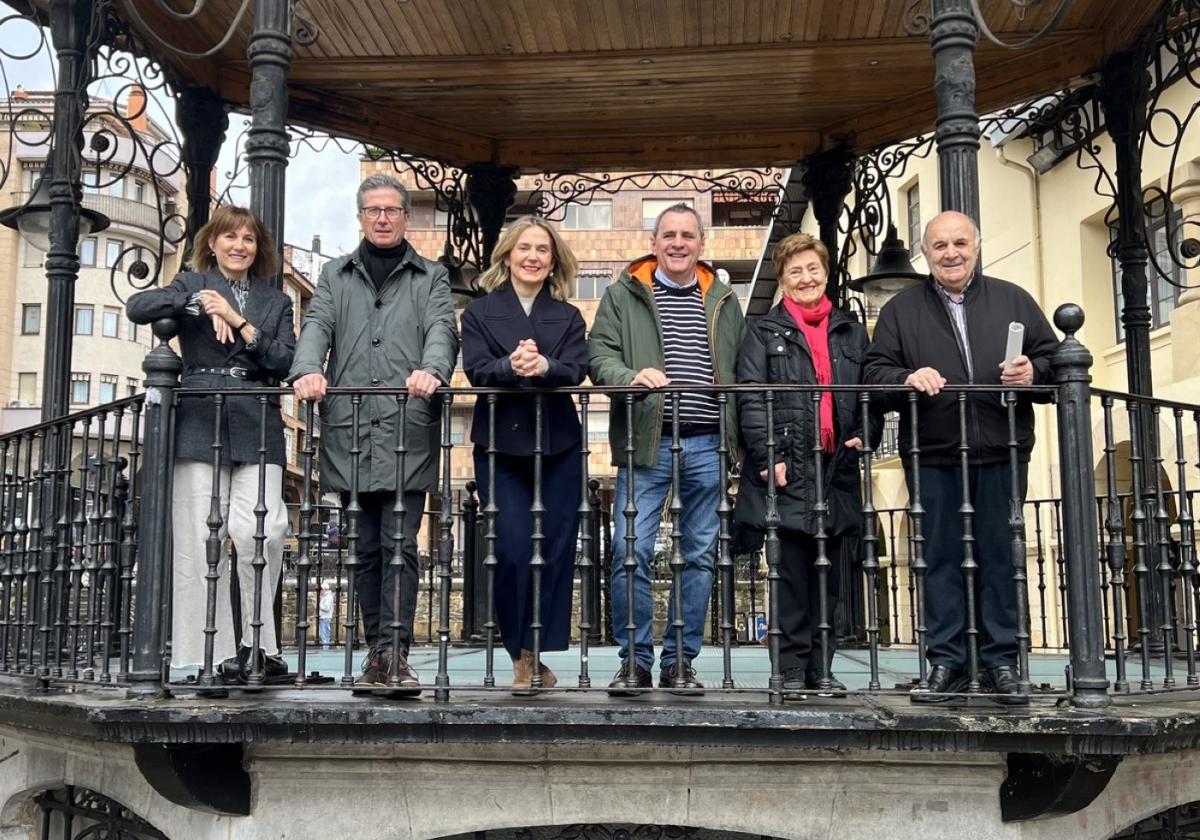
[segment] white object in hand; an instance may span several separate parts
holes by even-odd
[[[1023,324],[1019,322],[1010,322],[1004,358],[1004,365],[1006,369],[1012,366],[1018,356],[1022,355],[1024,333],[1025,329]]]

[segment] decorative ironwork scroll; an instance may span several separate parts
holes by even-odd
[[[89,789],[69,785],[62,788],[45,791],[34,798],[42,813],[41,837],[51,840],[91,840],[98,837],[107,840],[168,840],[167,836],[120,802]]]

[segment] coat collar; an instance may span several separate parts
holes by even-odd
[[[483,315],[487,328],[499,343],[510,351],[524,338],[534,338],[543,354],[548,355],[558,346],[571,320],[553,298],[548,285],[543,285],[534,301],[530,314],[526,314],[512,285],[507,283],[482,299],[487,303]]]
[[[773,306],[767,313],[760,317],[758,323],[778,332],[785,337],[793,341],[807,346],[802,337],[802,332],[780,301]],[[846,326],[857,322],[842,310],[835,307],[831,312],[829,318],[829,332],[832,333]]]

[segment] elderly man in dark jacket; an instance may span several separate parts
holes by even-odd
[[[1050,356],[1059,343],[1041,310],[1029,293],[1011,283],[976,273],[981,237],[972,219],[958,212],[944,212],[929,222],[921,244],[932,274],[927,281],[896,296],[881,310],[865,365],[864,380],[871,384],[909,386],[918,392],[918,431],[912,428],[905,401],[900,400],[900,444],[911,494],[913,474],[910,456],[916,433],[920,451],[919,474],[927,571],[925,581],[927,653],[931,666],[927,689],[913,692],[913,702],[938,702],[968,688],[965,594],[963,574],[963,523],[959,507],[968,501],[974,509],[973,532],[981,617],[979,659],[985,670],[983,685],[1007,704],[1027,703],[1018,686],[1016,596],[1010,553],[1009,501],[1015,491],[1024,500],[1029,456],[1034,442],[1034,417],[1029,399],[1019,400],[1016,410],[1017,444],[1020,458],[1019,487],[1011,488],[1007,408],[996,393],[972,393],[966,398],[969,487],[962,487],[958,394],[942,390],[946,384],[1025,385],[1050,383]],[[1023,350],[1006,367],[1004,358],[1010,322],[1024,324]]]
[[[356,558],[355,579],[369,651],[355,690],[402,696],[419,696],[419,679],[407,662],[418,583],[417,534],[421,523],[426,493],[436,489],[439,403],[433,396],[440,386],[449,382],[459,347],[447,271],[441,264],[421,257],[404,238],[411,203],[406,188],[392,176],[380,174],[369,176],[358,188],[357,203],[364,239],[357,251],[329,262],[323,269],[302,328],[290,374],[297,396],[307,400],[321,400],[321,489],[340,491],[344,504],[359,507],[346,538]],[[327,386],[408,388],[403,440],[407,451],[403,477],[396,474],[400,403],[394,396],[365,396],[356,412],[351,395],[326,395]],[[399,604],[396,612],[393,557],[397,492],[404,505]],[[394,634],[399,636],[399,650],[392,651]]]

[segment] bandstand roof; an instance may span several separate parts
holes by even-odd
[[[903,21],[913,13],[913,0],[346,0],[300,0],[295,9],[320,32],[313,44],[295,44],[290,77],[290,121],[384,147],[458,163],[493,161],[530,170],[567,170],[584,168],[737,166],[787,163],[843,141],[858,151],[929,130],[934,122],[933,62],[928,35],[909,35]],[[977,54],[977,110],[988,112],[1070,84],[1131,43],[1152,19],[1162,0],[1077,0],[1055,31],[1028,49],[1006,51],[982,39]],[[246,47],[254,10],[252,2],[234,36],[215,58],[196,62],[157,48],[158,55],[187,83],[210,87],[243,109],[250,99]],[[199,53],[220,41],[241,0],[210,0],[193,22],[173,22],[150,0],[131,0],[114,8],[137,28],[126,7],[131,3],[149,26],[174,46]],[[997,34],[1013,42],[1037,31],[1051,19],[1059,3],[1041,3],[1021,14],[1006,0],[981,0],[988,22]]]

